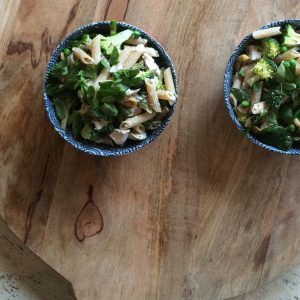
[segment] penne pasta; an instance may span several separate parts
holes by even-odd
[[[300,53],[294,49],[292,49],[282,54],[278,55],[275,59],[276,63],[281,63],[279,62],[286,61],[292,59],[296,59],[300,57]]]
[[[162,100],[166,100],[168,101],[170,105],[172,105],[176,102],[176,98],[175,94],[169,91],[165,91],[159,90],[157,92],[158,99]]]
[[[156,75],[159,75],[160,74],[160,70],[158,66],[155,62],[153,58],[147,54],[143,54],[143,57],[142,57],[148,69],[156,73]]]
[[[140,44],[146,45],[147,44],[147,40],[140,37],[136,39],[132,38],[130,38],[130,39],[126,41],[126,45],[127,44],[131,45],[136,46]]]
[[[130,130],[118,129],[116,129],[109,135],[112,140],[118,145],[123,145],[126,141],[128,138],[128,137]]]
[[[73,47],[72,50],[74,54],[82,63],[87,64],[94,64],[95,62],[93,58],[81,49],[77,47]]]
[[[146,47],[142,44],[139,44],[139,45],[135,47],[133,46],[125,46],[124,50],[130,51],[130,52],[134,51],[138,51],[143,53],[144,54],[148,54],[150,56],[155,57],[159,57],[159,55],[158,51],[151,47]]]
[[[253,32],[253,38],[256,39],[261,39],[269,37],[277,36],[282,34],[281,29],[281,27],[271,27],[273,28],[264,29],[256,31]]]
[[[149,113],[146,112],[146,113],[141,114],[137,116],[130,118],[127,119],[120,124],[120,129],[129,129],[134,127],[145,122],[150,120],[155,116],[155,112]]]
[[[138,100],[133,96],[129,96],[124,99],[124,104],[125,106],[130,108],[135,107],[137,106]]]
[[[101,35],[99,34],[92,40],[90,48],[91,50],[91,56],[93,59],[95,64],[98,64],[100,62],[101,58],[101,49],[100,45],[101,39]]]
[[[129,139],[134,140],[143,140],[147,138],[147,136],[146,132],[141,133],[131,132],[130,132],[128,136]]]
[[[128,57],[131,51],[129,50],[131,49],[126,49],[125,47],[125,49],[120,51],[119,58],[119,62],[121,65],[125,65],[124,64]]]
[[[145,78],[145,83],[148,95],[148,101],[151,108],[156,112],[161,112],[161,107],[158,99],[157,90],[156,92],[158,80],[156,76],[154,79]]]
[[[129,52],[128,56],[123,65],[123,69],[129,69],[135,65],[142,55],[142,52],[138,51],[131,51],[133,52]]]
[[[133,107],[129,109],[131,112],[130,117],[133,117],[139,115],[143,112],[141,108],[139,107]]]
[[[174,93],[174,94],[176,93],[174,84],[172,75],[171,70],[172,69],[168,68],[164,71],[164,82],[166,87],[166,91],[167,90]]]
[[[145,132],[145,128],[143,124],[139,124],[139,125],[134,126],[132,129],[133,132],[138,133],[143,133]]]

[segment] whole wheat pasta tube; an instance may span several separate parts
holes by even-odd
[[[98,34],[92,41],[91,44],[90,48],[91,50],[91,55],[94,60],[95,64],[98,64],[100,62],[101,58],[101,46],[100,48],[101,35]]]
[[[253,38],[256,39],[261,39],[269,37],[277,36],[282,34],[281,29],[281,27],[271,27],[273,28],[264,29],[256,31],[253,32]]]
[[[72,50],[74,54],[79,60],[85,64],[94,64],[95,62],[93,58],[81,49],[76,47],[73,47]]]
[[[155,112],[149,113],[146,112],[146,113],[141,114],[137,116],[130,118],[127,119],[120,124],[120,129],[127,129],[132,128],[138,125],[150,120],[155,116]]]
[[[161,112],[161,107],[159,102],[157,92],[156,90],[157,86],[158,80],[156,77],[153,79],[146,78],[145,81],[145,83],[148,95],[148,102],[150,106],[153,110],[157,112]]]
[[[167,90],[174,93],[175,95],[176,91],[175,93],[175,88],[172,75],[171,70],[172,69],[168,68],[164,71],[164,81],[166,89]]]
[[[165,100],[167,100],[168,101],[170,105],[172,105],[176,102],[176,98],[175,94],[169,91],[165,91],[159,90],[157,92],[158,99]]]

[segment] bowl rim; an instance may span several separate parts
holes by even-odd
[[[243,53],[245,46],[253,40],[253,32],[244,37],[238,45],[234,50],[226,66],[224,77],[224,91],[225,103],[230,116],[232,120],[240,131],[247,136],[250,141],[264,149],[270,151],[277,153],[289,155],[300,155],[300,148],[292,148],[289,150],[282,150],[278,148],[264,143],[260,141],[253,135],[249,133],[246,133],[245,127],[238,120],[230,101],[229,97],[234,74],[234,68],[235,62],[238,56]],[[289,24],[293,25],[300,26],[300,19],[282,19],[266,24],[258,29],[265,29],[278,26]]]
[[[76,148],[89,154],[106,157],[126,155],[127,154],[132,153],[146,146],[156,139],[165,129],[169,123],[175,110],[178,99],[171,107],[166,117],[162,121],[161,126],[150,134],[148,136],[145,140],[133,142],[132,145],[117,146],[111,147],[104,145],[78,139],[73,136],[70,129],[65,130],[61,128],[60,123],[55,111],[54,106],[52,101],[46,92],[46,85],[49,75],[49,73],[53,66],[58,61],[59,55],[63,48],[72,40],[84,33],[92,32],[96,27],[101,33],[101,26],[106,27],[110,25],[112,21],[97,21],[80,26],[62,38],[56,47],[54,48],[48,61],[43,83],[43,95],[45,108],[48,116],[56,132],[66,141]],[[143,30],[136,26],[125,22],[117,22],[118,28],[122,30],[128,29],[140,31],[143,38],[144,36],[152,46],[154,48],[158,51],[168,67],[170,67],[175,87],[175,90],[178,95],[178,83],[176,71],[172,60],[167,52],[160,43],[155,40],[152,36]]]

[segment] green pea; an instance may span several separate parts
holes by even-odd
[[[291,67],[290,66],[290,62],[288,61],[284,61],[283,65],[287,68]]]
[[[244,101],[240,104],[244,107],[245,107],[245,108],[250,106],[250,105],[249,101]]]
[[[300,86],[300,80],[296,80],[298,81],[295,81],[296,87],[299,88]]]
[[[284,45],[280,47],[280,52],[283,53],[288,51],[288,50],[287,46]]]
[[[288,129],[290,132],[294,132],[296,129],[296,128],[294,124],[290,124],[288,127]]]
[[[292,67],[296,67],[297,63],[294,59],[290,59],[292,60],[289,60],[290,66]]]
[[[67,48],[66,47],[63,51],[64,55],[67,56],[71,54],[71,50]]]
[[[239,71],[239,76],[244,77],[245,77],[245,73],[247,72],[244,71]]]

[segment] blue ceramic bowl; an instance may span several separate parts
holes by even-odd
[[[85,33],[100,33],[104,35],[108,35],[110,30],[110,21],[105,21],[103,22],[97,22],[85,25],[86,26],[81,27],[70,34],[61,41],[52,54],[48,65],[44,81],[44,101],[46,110],[48,114],[49,118],[55,129],[64,139],[76,148],[90,154],[101,156],[116,156],[128,154],[140,149],[147,145],[159,136],[168,124],[175,109],[176,103],[171,107],[167,116],[163,119],[160,127],[156,130],[150,133],[146,139],[142,141],[134,141],[128,140],[124,146],[108,146],[94,143],[81,139],[77,139],[73,137],[71,130],[65,130],[61,128],[60,123],[55,111],[54,106],[50,98],[46,92],[46,84],[50,71],[59,60],[60,53],[68,46],[70,42]],[[124,23],[118,23],[118,31],[128,29],[140,31],[142,37],[148,40],[148,46],[155,48],[159,52],[160,56],[157,60],[159,67],[171,67],[173,78],[177,94],[178,90],[178,84],[174,66],[169,56],[160,44],[145,32],[135,26]]]
[[[228,63],[225,71],[224,82],[224,88],[225,102],[230,115],[234,123],[235,123],[239,130],[245,133],[245,129],[243,125],[239,121],[235,113],[230,101],[230,92],[233,80],[233,77],[235,69],[235,61],[239,55],[243,54],[246,46],[254,41],[252,34],[250,34],[244,38],[234,51]],[[267,150],[274,152],[291,155],[300,155],[300,148],[293,148],[287,151],[282,150],[270,145],[265,144],[260,141],[252,134],[248,133],[247,136],[252,142],[261,147]],[[262,29],[290,24],[294,25],[296,27],[300,27],[300,19],[289,19],[285,20],[281,20],[273,22],[260,28]]]

